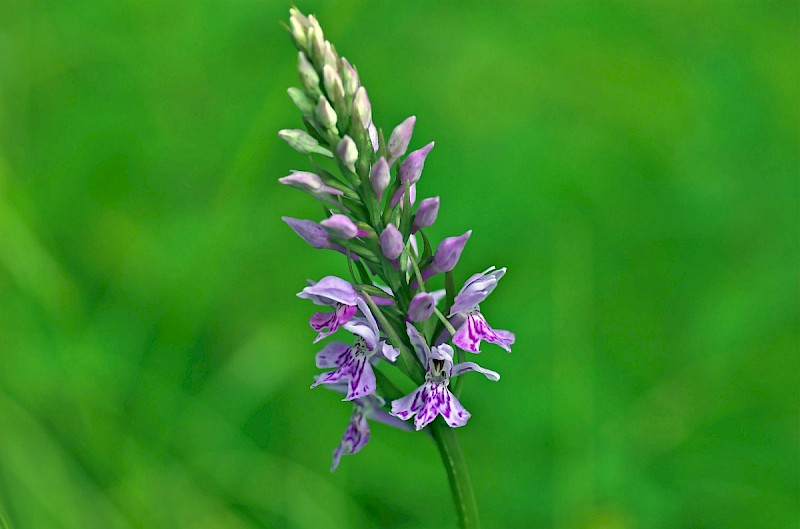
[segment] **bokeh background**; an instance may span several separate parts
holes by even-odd
[[[443,197],[434,239],[474,229],[457,272],[457,282],[493,263],[510,270],[483,309],[494,325],[518,332],[513,355],[487,345],[480,361],[504,375],[500,384],[471,377],[462,400],[474,416],[460,433],[487,528],[797,528],[799,507],[798,402],[800,320],[798,182],[799,16],[796,1],[615,1],[302,2],[301,9],[317,13],[330,40],[358,66],[371,97],[377,123],[387,131],[411,113],[419,116],[413,147],[436,139],[419,191]],[[276,131],[301,123],[284,90],[297,82],[293,47],[280,25],[290,4],[273,0],[117,1],[5,0],[0,11],[0,528],[440,528],[455,524],[445,475],[430,439],[375,424],[371,444],[330,474],[330,458],[350,414],[334,393],[307,389],[315,370],[309,304],[294,297],[307,279],[347,271],[343,257],[309,249],[279,220],[282,215],[317,219],[320,206],[276,179],[308,163],[276,138]]]

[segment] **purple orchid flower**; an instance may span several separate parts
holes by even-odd
[[[385,403],[384,399],[377,395],[373,394],[353,400],[353,411],[341,441],[333,453],[331,472],[335,471],[338,466],[343,455],[352,455],[358,452],[366,445],[370,438],[370,431],[368,419],[374,420],[404,430],[410,430],[409,425],[381,409]],[[347,386],[343,384],[326,386],[334,390],[345,394]]]
[[[326,276],[316,283],[310,285],[297,294],[298,297],[311,300],[316,305],[335,307],[333,312],[318,312],[313,315],[309,322],[311,326],[318,334],[314,342],[315,343],[335,332],[340,326],[348,322],[357,312],[358,295],[352,284],[340,278],[333,276]]]
[[[422,429],[440,415],[450,427],[459,427],[465,425],[471,415],[448,389],[450,377],[458,376],[468,371],[476,371],[485,375],[489,380],[496,381],[501,377],[498,373],[481,367],[471,361],[453,365],[453,348],[446,343],[429,349],[424,339],[412,324],[407,323],[407,332],[418,358],[426,368],[425,382],[410,394],[393,401],[391,405],[391,414],[405,421],[415,415],[414,425],[416,430]]]
[[[453,321],[461,320],[452,342],[461,349],[475,353],[480,353],[479,347],[482,340],[499,345],[510,353],[511,346],[515,341],[514,332],[491,328],[479,310],[479,304],[484,301],[495,288],[498,282],[506,272],[506,267],[498,270],[493,266],[481,273],[472,275],[464,285],[455,298],[448,317],[454,318]]]
[[[342,326],[356,336],[355,344],[351,345],[339,341],[328,343],[316,356],[316,365],[320,368],[336,368],[320,375],[311,387],[311,389],[321,384],[333,384],[344,382],[348,384],[347,394],[344,400],[349,401],[374,393],[376,389],[376,381],[371,362],[384,359],[394,363],[400,351],[381,340],[377,324],[369,308],[363,300],[357,299],[357,305],[366,318],[353,318]]]

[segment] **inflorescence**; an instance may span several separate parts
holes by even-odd
[[[299,52],[298,69],[302,88],[290,88],[287,93],[302,114],[305,130],[281,130],[278,135],[299,152],[308,155],[314,171],[294,171],[279,181],[310,194],[322,203],[326,217],[321,222],[287,217],[282,218],[311,247],[336,251],[346,255],[351,281],[328,275],[304,288],[297,296],[329,309],[313,314],[309,324],[317,334],[315,343],[341,331],[352,334],[352,342],[330,341],[316,354],[316,367],[329,370],[316,377],[312,387],[323,385],[340,392],[355,406],[343,438],[334,453],[332,470],[338,466],[341,456],[357,453],[369,440],[368,418],[407,429],[410,418],[419,431],[440,415],[450,427],[463,426],[471,416],[456,397],[460,391],[460,375],[474,370],[497,382],[500,374],[466,361],[464,351],[477,354],[482,340],[509,350],[515,339],[513,332],[491,328],[478,307],[494,289],[507,270],[492,267],[471,276],[457,293],[452,275],[472,231],[442,240],[434,251],[424,231],[436,221],[440,205],[439,196],[416,201],[416,188],[434,141],[406,155],[416,120],[412,115],[394,128],[387,142],[373,121],[371,105],[356,69],[327,41],[314,15],[306,16],[292,8],[288,30]],[[419,387],[404,396],[381,370],[396,368]],[[430,283],[440,280],[443,276],[445,289],[430,291]]]

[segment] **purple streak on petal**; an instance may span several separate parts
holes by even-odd
[[[353,285],[345,280],[335,276],[327,276],[305,288],[296,296],[307,299],[318,305],[329,306],[337,305],[337,303],[354,306],[357,304],[358,295]]]
[[[402,163],[399,170],[399,175],[401,182],[416,183],[419,179],[423,170],[426,157],[434,146],[436,142],[431,142],[422,148],[412,152],[408,156]]]
[[[341,304],[337,304],[333,312],[318,312],[313,315],[309,321],[310,325],[314,330],[319,331],[317,336],[313,342],[316,343],[334,333],[341,326],[345,324],[354,316],[357,311],[357,307]]]
[[[414,322],[428,320],[433,313],[436,302],[432,294],[425,292],[420,292],[413,297],[410,302],[408,312],[406,318],[410,321]]]
[[[350,420],[340,443],[333,453],[333,460],[331,472],[335,471],[338,466],[343,455],[352,455],[359,451],[366,445],[370,438],[370,429],[365,415],[364,410],[361,406],[356,405]]]
[[[349,354],[351,346],[342,342],[332,342],[325,345],[326,346],[315,355],[316,365],[319,368],[332,368],[341,366],[344,362]]]
[[[390,157],[390,166],[396,160],[405,154],[411,139],[416,119],[414,115],[405,120],[394,129],[390,136],[386,147]]]
[[[449,398],[446,401],[446,408],[440,409],[440,413],[443,417],[446,423],[452,428],[464,426],[472,415],[467,411],[454,394],[445,388]]]
[[[426,383],[416,389],[411,393],[399,399],[392,401],[391,406],[391,414],[403,420],[407,420],[416,414],[423,406],[427,398],[430,384]]]
[[[358,355],[353,365],[349,382],[349,390],[347,395],[344,400],[348,401],[363,397],[375,392],[376,388],[376,378],[372,367],[366,356],[362,355]]]
[[[456,332],[453,338],[453,343],[461,349],[475,353],[481,352],[479,348],[482,340],[499,345],[510,353],[511,347],[515,340],[515,336],[512,332],[504,330],[495,330],[490,327],[483,316],[480,312],[475,311],[468,314],[465,322]]]
[[[332,216],[320,222],[320,225],[324,227],[330,234],[345,239],[350,239],[357,236],[359,232],[357,227],[348,216],[340,214],[333,214]]]
[[[493,266],[479,274],[475,274],[469,278],[456,296],[448,316],[452,316],[457,313],[469,311],[475,308],[489,296],[496,287],[499,281],[505,274],[506,268],[495,270]]]
[[[434,273],[438,273],[452,271],[456,265],[472,232],[470,230],[459,236],[446,238],[439,244],[435,253],[431,267],[434,269]]]
[[[291,229],[307,243],[315,248],[320,249],[329,247],[329,238],[327,232],[320,225],[313,221],[304,219],[297,219],[285,216],[281,218],[289,225]]]
[[[388,224],[381,234],[379,240],[382,251],[385,257],[392,260],[396,259],[401,255],[404,246],[403,241],[403,237],[399,230],[392,224]]]
[[[454,365],[453,367],[451,376],[458,376],[469,371],[475,371],[481,373],[488,379],[492,381],[499,381],[500,376],[497,372],[484,368],[473,362],[465,362]]]

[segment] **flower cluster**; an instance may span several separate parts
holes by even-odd
[[[317,334],[315,343],[335,334],[351,337],[329,342],[316,354],[316,367],[327,370],[316,377],[312,387],[323,385],[342,393],[355,407],[343,438],[334,453],[333,469],[338,466],[341,456],[358,452],[369,440],[368,418],[406,428],[410,418],[418,431],[440,416],[449,427],[463,426],[471,416],[456,396],[460,391],[460,375],[473,370],[496,382],[499,374],[466,361],[464,352],[479,353],[482,340],[509,350],[515,339],[513,332],[491,328],[478,307],[491,293],[507,270],[492,267],[471,276],[457,293],[452,275],[472,232],[443,239],[434,250],[424,231],[437,220],[440,204],[439,196],[417,200],[417,186],[434,142],[408,153],[416,118],[411,116],[395,127],[387,139],[374,123],[370,100],[356,69],[328,42],[314,15],[306,16],[292,8],[288,30],[299,52],[298,67],[301,87],[288,89],[288,94],[302,114],[305,129],[281,130],[278,135],[298,152],[309,155],[314,171],[294,171],[278,181],[306,192],[322,203],[326,217],[320,221],[282,217],[292,230],[314,248],[333,250],[346,256],[350,281],[330,275],[308,285],[297,295],[323,308],[311,317],[309,324]],[[388,369],[399,369],[416,389],[409,393],[399,390],[384,373]],[[443,282],[445,289],[430,290],[436,281]]]

